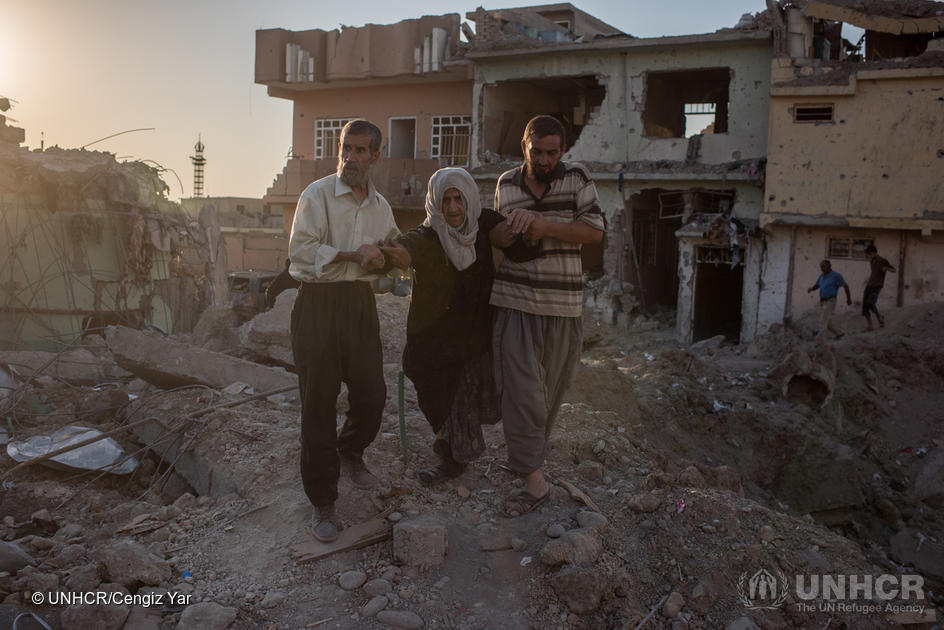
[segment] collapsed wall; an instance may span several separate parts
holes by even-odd
[[[136,327],[154,327],[167,332],[190,331],[209,297],[210,244],[216,243],[198,223],[190,223],[177,204],[166,198],[167,187],[156,169],[141,162],[117,162],[113,154],[92,151],[52,148],[39,152],[11,146],[0,146],[0,250],[3,260],[0,277],[0,348],[53,348],[62,343],[74,343],[90,331],[115,323]]]

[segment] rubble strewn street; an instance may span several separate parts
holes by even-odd
[[[2,400],[16,437],[46,433],[71,423],[108,431],[151,417],[164,432],[119,431],[114,438],[142,463],[132,475],[64,473],[35,464],[3,479],[0,616],[8,625],[19,612],[31,611],[58,628],[300,628],[319,622],[328,628],[637,628],[720,628],[901,627],[888,616],[799,610],[795,593],[771,610],[746,608],[744,578],[762,569],[776,575],[921,573],[925,578],[926,608],[936,606],[944,576],[940,514],[944,446],[941,442],[944,366],[941,308],[927,305],[900,310],[882,334],[852,334],[824,351],[808,341],[804,323],[777,329],[748,345],[711,342],[686,348],[673,341],[669,321],[645,318],[627,332],[607,323],[599,310],[586,311],[586,344],[579,373],[561,412],[547,471],[555,481],[550,502],[519,519],[502,515],[502,498],[519,480],[502,468],[505,455],[500,424],[486,429],[488,449],[461,477],[429,490],[416,481],[416,471],[433,461],[430,433],[408,381],[404,396],[409,460],[402,461],[396,395],[407,299],[378,295],[389,396],[381,434],[364,458],[383,483],[376,492],[357,490],[344,478],[338,509],[345,528],[375,522],[379,542],[306,561],[315,543],[306,527],[311,509],[301,489],[298,470],[298,403],[293,390],[265,398],[199,383],[162,390],[131,375],[94,385],[77,384],[59,376],[29,371]],[[118,592],[128,603],[111,606],[31,602],[30,595],[60,592]],[[143,373],[177,362],[170,348],[187,353],[184,341],[169,342]],[[103,366],[111,355],[98,337],[83,348]],[[159,605],[145,606],[147,593],[163,594]],[[825,383],[812,376],[821,365]]]

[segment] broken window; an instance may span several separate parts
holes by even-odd
[[[440,167],[457,166],[466,166],[469,161],[469,156],[471,129],[471,116],[433,116],[432,121],[431,148],[431,158],[440,160]]]
[[[388,137],[388,157],[393,158],[400,158],[413,159],[415,155],[416,118],[389,118],[390,123]]]
[[[345,125],[352,118],[343,118],[339,119],[319,119],[315,121],[315,136],[314,159],[334,158],[338,157],[338,150],[341,131]]]
[[[686,222],[690,219],[692,214],[702,213],[706,214],[723,213],[727,211],[733,203],[734,197],[734,191],[720,191],[697,189],[682,191],[670,191],[658,193],[659,213],[659,220],[679,218]]]
[[[827,252],[826,257],[833,259],[838,258],[860,260],[868,259],[865,251],[867,247],[874,245],[874,238],[828,237]]]
[[[643,116],[645,135],[651,137],[674,138],[689,137],[693,135],[726,133],[728,126],[727,118],[730,80],[730,71],[727,67],[706,69],[664,72],[651,72],[646,74],[646,95]]]
[[[795,123],[808,122],[833,122],[833,104],[812,104],[810,105],[795,105],[793,109]]]
[[[567,136],[563,142],[569,147],[574,145],[583,129],[597,113],[606,95],[606,88],[593,76],[573,76],[567,77],[540,78],[506,81],[484,86],[484,111],[482,148],[506,158],[522,158],[520,143],[527,122],[533,117],[540,114],[550,114],[563,123]]]

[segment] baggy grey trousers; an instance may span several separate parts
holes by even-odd
[[[549,450],[549,435],[566,390],[572,382],[582,346],[582,318],[535,315],[512,309],[497,307],[494,314],[493,343],[496,385],[500,393],[502,419],[508,454],[508,466],[517,473],[527,474],[542,467]]]

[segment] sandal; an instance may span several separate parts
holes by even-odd
[[[505,512],[510,517],[514,517],[521,516],[534,510],[548,501],[550,494],[550,489],[541,497],[536,497],[523,488],[518,488],[510,492],[505,501]]]

